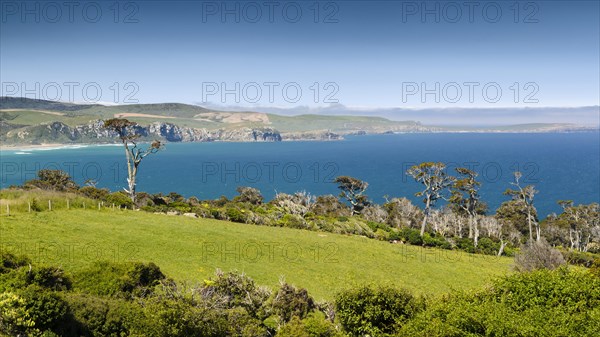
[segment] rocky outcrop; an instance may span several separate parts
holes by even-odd
[[[309,131],[307,132],[294,132],[286,133],[282,134],[282,138],[284,141],[305,140],[315,140],[319,141],[332,140],[340,140],[344,138],[339,134],[334,133],[329,131]]]
[[[212,130],[184,127],[170,123],[155,122],[147,126],[135,126],[135,133],[140,135],[140,140],[151,140],[158,139],[168,142],[199,142],[222,141],[257,142],[270,142],[281,141],[282,137],[277,130],[270,128],[251,128],[245,127],[230,129],[220,129]],[[80,143],[91,142],[113,142],[118,137],[117,133],[104,127],[104,121],[96,120],[84,125],[72,127],[60,122],[54,122],[46,124],[16,128],[7,131],[5,139],[8,143],[29,143],[52,142]]]

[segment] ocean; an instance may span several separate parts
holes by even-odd
[[[259,189],[268,201],[278,192],[307,191],[314,195],[339,193],[333,180],[336,176],[350,175],[370,183],[367,193],[374,202],[383,202],[386,197],[406,197],[422,207],[421,199],[413,195],[422,187],[404,173],[410,166],[425,161],[446,162],[452,174],[454,168],[460,166],[469,167],[478,173],[482,184],[481,193],[492,213],[507,197],[501,193],[510,187],[515,169],[523,172],[522,185],[533,184],[539,192],[533,201],[541,217],[560,210],[556,200],[569,199],[579,203],[600,202],[600,133],[591,133],[495,134],[468,133],[402,134],[352,136],[342,141],[314,142],[234,143],[168,143],[163,151],[147,157],[140,166],[138,177],[138,191],[169,193],[173,191],[188,197],[195,196],[201,199],[214,199],[221,196],[234,197],[238,186],[251,186]],[[80,184],[89,179],[97,180],[99,187],[105,187],[114,191],[122,189],[126,184],[126,171],[124,151],[121,146],[76,146],[45,149],[25,149],[0,152],[1,187],[18,185],[29,179],[33,179],[37,170],[45,168],[66,170]]]

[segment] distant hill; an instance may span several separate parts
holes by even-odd
[[[221,111],[188,104],[174,103],[141,104],[125,105],[76,104],[24,98],[0,97],[0,140],[3,145],[16,145],[50,143],[102,143],[115,141],[115,136],[102,129],[101,121],[111,118],[126,118],[141,125],[144,131],[143,137],[168,141],[266,141],[293,140],[335,140],[347,135],[374,134],[405,132],[571,132],[597,130],[593,127],[584,127],[567,123],[535,123],[490,127],[473,127],[424,125],[417,121],[397,121],[375,116],[307,114],[292,116],[288,116],[257,111]]]

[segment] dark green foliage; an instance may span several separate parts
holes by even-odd
[[[23,185],[28,188],[38,188],[46,190],[65,191],[76,191],[78,188],[78,186],[66,172],[59,170],[42,169],[37,172],[38,179],[29,180]]]
[[[409,291],[386,287],[363,286],[342,292],[335,297],[335,309],[327,304],[317,305],[307,292],[285,283],[272,295],[268,289],[257,286],[253,280],[242,274],[217,272],[216,277],[200,288],[188,289],[171,280],[159,282],[165,278],[156,265],[139,263],[96,263],[85,271],[74,275],[74,289],[69,289],[69,280],[58,267],[29,267],[30,260],[4,252],[1,256],[3,272],[0,276],[0,334],[12,336],[80,337],[85,336],[143,336],[156,337],[179,336],[231,336],[264,337],[272,336],[317,337],[370,336],[558,336],[595,336],[600,322],[600,262],[596,260],[589,271],[564,268],[514,274],[497,280],[478,292],[461,292],[426,300],[414,297]]]
[[[452,249],[452,246],[444,237],[436,235],[430,235],[429,233],[425,233],[422,238],[423,245],[429,247],[438,247],[444,249]]]
[[[193,306],[189,302],[178,300],[151,300],[145,304],[143,309],[144,317],[143,324],[136,333],[135,335],[151,337],[184,337],[197,336],[208,337],[227,336],[228,324],[225,316],[219,314],[217,310],[210,310]]]
[[[578,271],[561,268],[556,270],[541,270],[530,273],[524,273],[516,274],[494,281],[491,294],[495,299],[504,301],[512,309],[519,311],[539,306],[545,308],[561,307],[566,312],[582,312],[600,307],[600,279],[596,278],[587,271]]]
[[[245,210],[237,208],[238,207],[228,207],[225,212],[227,219],[234,222],[245,223],[247,219],[247,215],[245,214]]]
[[[528,222],[527,217],[527,211],[528,207],[527,204],[519,200],[512,200],[502,203],[501,205],[497,210],[495,216],[498,220],[506,223],[512,226],[518,230],[525,237],[529,236]],[[537,216],[536,209],[532,207],[530,210],[535,221],[537,221]]]
[[[496,242],[491,239],[487,237],[484,237],[479,239],[476,253],[479,253],[489,255],[497,255],[498,251],[500,247],[500,243]]]
[[[495,281],[492,287],[479,293],[457,293],[430,303],[427,310],[418,315],[402,328],[398,336],[532,336],[593,336],[597,327],[600,323],[600,313],[597,308],[600,303],[600,280],[585,272],[578,272],[561,269],[553,271],[542,270],[531,273],[517,274]]]
[[[123,192],[119,191],[120,192],[116,192],[112,193],[105,197],[105,200],[108,205],[112,205],[113,204],[117,207],[130,207],[134,204],[133,203],[128,195]]]
[[[248,313],[260,316],[261,314],[260,309],[263,305],[270,295],[270,291],[265,288],[257,286],[252,279],[243,274],[232,272],[224,273],[218,270],[215,278],[207,282],[201,291],[202,297],[204,301],[217,305],[224,308],[230,308],[241,307],[246,309]]]
[[[271,304],[272,304],[273,312],[279,316],[281,322],[289,322],[294,317],[301,319],[305,318],[308,314],[310,312],[316,309],[316,304],[312,297],[310,297],[306,289],[298,289],[291,285],[286,283],[283,283],[275,294]]]
[[[245,203],[249,203],[253,205],[260,205],[263,201],[263,197],[258,189],[250,187],[238,187],[236,191],[240,194],[234,198],[234,201],[239,202]]]
[[[12,253],[4,251],[0,251],[0,274],[29,265],[32,261],[30,259],[24,256],[18,256]]]
[[[413,245],[422,245],[423,243],[423,237],[420,236],[420,234],[419,230],[410,228],[402,228],[399,234],[402,238],[402,240],[407,242]]]
[[[411,318],[424,308],[421,301],[413,296],[409,291],[387,287],[381,287],[364,286],[358,288],[347,290],[337,295],[335,300],[336,312],[339,320],[345,329],[353,335],[360,336],[367,334],[371,336],[383,336],[387,334],[391,334],[398,330],[407,320]]]
[[[339,197],[344,199],[349,202],[352,210],[352,214],[360,214],[364,208],[370,205],[371,203],[368,198],[364,193],[368,186],[368,183],[356,178],[348,176],[340,176],[335,178],[334,183],[338,184],[338,188],[341,190]]]
[[[250,314],[243,308],[237,307],[227,311],[227,315],[226,319],[228,327],[227,333],[231,336],[254,337],[267,337],[271,335],[269,330],[261,321]]]
[[[466,252],[471,253],[475,253],[476,250],[474,244],[473,239],[467,238],[455,238],[455,243],[457,248]]]
[[[573,265],[577,265],[585,267],[591,267],[596,259],[598,261],[598,255],[590,253],[573,250],[560,250],[566,262]]]
[[[317,215],[332,217],[346,216],[350,215],[350,211],[347,206],[346,206],[339,201],[339,199],[332,195],[326,195],[322,196],[318,196],[315,201],[310,210]]]
[[[64,336],[128,336],[131,330],[141,318],[142,312],[140,307],[124,300],[111,298],[100,297],[83,294],[69,294],[65,297],[69,304],[69,308],[71,313],[71,322],[63,328]]]
[[[25,306],[30,314],[32,319],[35,323],[35,328],[41,331],[47,330],[49,329],[55,331],[59,328],[64,325],[67,320],[68,304],[56,293],[45,289],[36,285],[31,285],[23,289],[22,288],[15,293],[25,300]]]
[[[294,316],[291,321],[282,327],[277,334],[278,337],[341,337],[345,335],[337,330],[336,326],[331,322],[325,319],[325,315],[320,312],[311,312],[304,320]]]
[[[152,293],[154,287],[165,277],[157,266],[153,263],[144,264],[139,262],[135,263],[114,263],[103,261],[94,263],[87,269],[81,272],[76,275],[75,288],[80,289],[95,295],[128,298],[135,296],[146,296]]]
[[[308,228],[307,224],[302,217],[298,215],[286,214],[279,220],[279,224],[284,227],[300,229],[306,229]]]
[[[51,267],[36,267],[24,273],[28,285],[29,284],[33,284],[38,285],[45,288],[55,290],[67,290],[71,288],[71,281],[69,277],[65,275],[63,270],[61,268]]]
[[[600,258],[596,258],[593,263],[590,269],[590,273],[595,276],[600,278]]]
[[[80,193],[87,197],[94,199],[101,200],[105,200],[106,198],[110,193],[111,192],[107,189],[103,188],[102,189],[91,186],[84,186],[79,189],[79,193]]]
[[[11,269],[0,275],[0,291],[6,291],[14,289],[25,288],[31,285],[34,285],[46,289],[59,291],[71,289],[71,281],[69,277],[65,275],[62,269],[54,267],[28,267],[22,266],[15,269]]]

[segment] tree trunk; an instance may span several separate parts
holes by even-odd
[[[128,180],[129,186],[129,192],[130,198],[133,204],[135,204],[136,200],[136,183],[137,169],[137,165],[134,165],[134,167],[132,171],[131,170],[131,175]]]
[[[501,239],[501,245],[499,249],[498,254],[497,256],[500,257],[503,253],[504,249],[507,244],[508,243],[503,241],[505,240]]]
[[[430,198],[428,196],[427,198],[426,205],[424,213],[424,217],[421,225],[420,236],[423,237],[424,235],[426,225],[429,213],[430,202]]]
[[[473,232],[474,247],[477,248],[478,244],[479,231],[477,226],[477,222],[475,221],[473,217],[472,217],[470,221],[472,222]]]
[[[473,220],[471,215],[469,215],[469,231],[468,238],[473,238]]]
[[[533,231],[531,219],[531,212],[528,205],[527,206],[527,218],[529,231],[530,241],[533,241]]]

